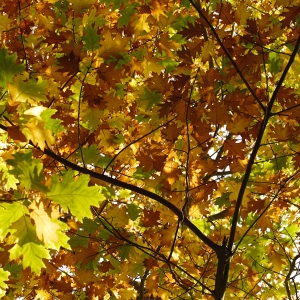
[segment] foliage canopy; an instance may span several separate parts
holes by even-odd
[[[0,236],[0,294],[3,299],[15,299],[21,296],[34,299],[210,299],[232,299],[293,299],[300,288],[299,280],[300,246],[299,242],[300,116],[299,84],[300,80],[299,47],[300,10],[298,0],[253,1],[249,0],[171,0],[117,0],[2,0],[0,14],[0,140],[1,201]]]

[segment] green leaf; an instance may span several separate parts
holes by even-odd
[[[94,24],[94,25],[99,26],[101,27],[107,23],[107,21],[101,14],[96,16],[96,12],[97,12],[95,8],[94,8],[90,11],[90,15],[84,14],[83,20],[83,24],[86,26],[90,26]]]
[[[85,43],[84,47],[82,48],[85,50],[89,50],[93,51],[99,48],[99,43],[102,37],[102,35],[98,35],[97,32],[97,28],[93,28],[92,26],[88,25],[85,29],[85,35],[82,39]]]
[[[124,144],[125,140],[123,135],[121,134],[117,134],[113,140],[115,143],[120,144]]]
[[[47,192],[48,188],[42,183],[45,179],[43,172],[43,165],[39,159],[32,159],[32,150],[27,150],[23,153],[17,152],[14,156],[15,160],[7,160],[7,164],[8,163],[14,167],[14,169],[10,170],[9,173],[17,176],[17,177],[21,183],[25,188],[30,189],[38,190],[43,192]]]
[[[124,97],[126,93],[124,89],[126,88],[126,85],[118,83],[116,83],[116,86],[115,91],[116,89],[115,95],[118,96],[122,98],[124,98]]]
[[[132,221],[134,221],[138,218],[141,211],[141,210],[136,204],[132,203],[127,205],[129,216]]]
[[[7,190],[12,189],[17,189],[17,183],[19,183],[18,179],[13,175],[9,173],[9,169],[7,168],[7,164],[4,162],[0,162],[0,170],[2,174],[2,180],[4,184],[5,180],[4,182],[5,178],[6,180],[5,186]]]
[[[49,251],[43,246],[41,245],[39,240],[36,235],[36,230],[28,216],[22,217],[11,226],[11,235],[8,240],[11,243],[17,243],[14,247],[9,250],[10,254],[10,260],[17,259],[22,255],[22,264],[24,268],[30,267],[33,272],[40,275],[41,268],[45,267],[42,259],[49,259],[50,257]]]
[[[161,102],[162,98],[162,95],[155,90],[151,91],[149,88],[145,87],[144,87],[139,94],[139,98],[137,100],[138,104],[145,110],[148,110],[152,108],[152,106],[153,106]]]
[[[172,27],[178,31],[183,30],[181,29],[187,28],[189,23],[195,24],[194,23],[197,18],[196,16],[192,16],[189,14],[185,16],[183,15],[178,15],[178,16],[174,22],[172,23]]]
[[[8,232],[9,227],[15,222],[21,218],[24,214],[28,213],[28,209],[21,203],[17,202],[12,202],[14,203],[2,203],[0,207],[0,216],[1,214],[0,223],[0,236],[1,238],[5,238]]]
[[[106,5],[113,4],[112,9],[113,11],[119,8],[120,8],[120,7],[122,3],[127,4],[128,2],[128,0],[104,0],[104,2]]]
[[[118,26],[119,28],[123,26],[127,26],[129,22],[132,15],[137,12],[137,11],[136,7],[140,5],[138,4],[140,3],[134,2],[130,4],[125,8],[126,9],[120,10],[121,17],[118,20]]]
[[[88,187],[89,179],[89,175],[81,175],[75,182],[72,177],[74,176],[72,171],[68,171],[68,172],[64,174],[62,178],[58,175],[54,176],[52,180],[52,185],[47,195],[50,199],[61,205],[64,210],[66,211],[70,210],[73,215],[80,221],[85,217],[91,218],[92,214],[89,206],[98,206],[100,201],[106,200],[102,192],[106,189],[103,187],[94,187],[96,186]]]
[[[16,221],[11,227],[10,232],[11,232],[11,236],[9,238],[9,243],[13,243],[17,242],[21,247],[30,242],[41,244],[40,240],[38,239],[36,234],[36,230],[30,219],[28,215],[24,215]]]
[[[4,267],[4,270],[9,271],[11,275],[11,278],[18,279],[20,278],[22,271],[22,265],[21,265],[17,263],[6,263]]]
[[[274,52],[270,52],[269,55],[269,59],[268,61],[270,65],[270,71],[276,74],[277,72],[278,74],[281,70],[281,66],[283,62],[283,61],[278,54]]]
[[[124,260],[129,258],[130,250],[131,250],[131,246],[130,245],[126,245],[126,244],[122,246],[121,249],[120,257],[123,262]]]
[[[35,79],[30,79],[25,82],[21,76],[19,76],[14,79],[13,85],[10,86],[9,91],[10,89],[11,99],[12,101],[18,103],[31,103],[35,104],[40,102],[44,102],[48,101],[47,97],[48,81],[40,78],[39,78],[37,82]]]
[[[146,179],[150,178],[153,172],[153,170],[148,170],[147,172],[143,172],[143,168],[139,167],[138,166],[135,172],[132,176],[133,178],[141,180],[142,179]]]
[[[211,232],[211,227],[210,229],[211,224],[210,224],[204,219],[196,219],[198,220],[194,220],[193,223],[196,227],[204,233],[206,234],[210,234]]]
[[[275,166],[276,170],[282,170],[283,168],[287,168],[287,157],[285,156],[281,156],[283,157],[276,158]]]
[[[41,269],[46,267],[43,261],[43,259],[50,259],[51,257],[48,250],[43,246],[32,242],[28,242],[30,243],[27,243],[22,247],[17,244],[11,249],[9,250],[10,254],[11,252],[10,259],[16,259],[22,256],[22,264],[24,269],[28,267],[30,267],[32,271],[38,275],[41,273]]]
[[[89,233],[93,233],[98,229],[101,224],[101,223],[98,219],[92,220],[93,219],[84,218],[82,226],[82,230],[83,228],[85,232]]]
[[[108,122],[110,127],[115,128],[119,128],[117,129],[122,130],[125,126],[126,122],[127,122],[131,119],[128,117],[126,117],[122,115],[117,115],[116,113]]]
[[[173,59],[169,57],[167,57],[161,61],[161,65],[163,65],[166,69],[166,73],[169,73],[175,69],[179,64],[178,62]]]
[[[81,148],[82,154],[84,161],[85,164],[94,164],[96,165],[100,157],[100,154],[98,149],[96,145],[94,143],[92,146],[88,146],[83,148]],[[81,155],[80,151],[78,151],[77,156],[80,160],[81,159]]]
[[[106,168],[109,163],[110,163],[112,159],[109,155],[105,154],[101,154],[99,159],[97,163],[97,167],[98,166],[102,168]],[[113,163],[109,166],[113,166],[114,165]]]
[[[72,235],[69,240],[68,243],[71,247],[73,249],[79,246],[87,248],[89,244],[90,241],[89,236],[83,237],[81,232],[80,234],[82,235]]]
[[[89,128],[91,131],[95,131],[97,128],[101,123],[101,119],[103,116],[102,112],[97,108],[90,107],[86,107],[83,112],[83,122],[88,122]]]
[[[98,238],[103,240],[105,241],[111,236],[111,232],[105,229],[103,230],[101,230],[97,236]]]
[[[18,54],[14,53],[11,55],[9,55],[8,50],[4,48],[0,50],[0,86],[3,85],[3,86],[12,81],[13,77],[17,74],[21,73],[25,68],[25,66],[20,64],[16,64],[17,55]]]
[[[225,192],[227,193],[223,193],[221,197],[216,198],[215,203],[217,205],[220,207],[222,207],[224,204],[226,207],[230,206],[230,203],[228,199],[229,195],[233,192]]]
[[[122,58],[118,59],[118,60],[117,64],[115,68],[116,70],[118,69],[122,69],[124,64],[125,65],[128,66],[130,64],[132,57],[127,53],[123,53],[121,52],[119,53]]]
[[[64,130],[64,128],[61,124],[62,121],[58,119],[55,119],[51,118],[52,115],[56,113],[56,111],[58,110],[54,109],[47,108],[47,109],[41,112],[40,116],[41,118],[44,122],[44,127],[45,129],[49,129],[56,135]]]

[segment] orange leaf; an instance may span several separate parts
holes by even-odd
[[[27,139],[25,135],[20,131],[19,126],[15,125],[11,125],[13,126],[7,127],[8,136],[12,139],[16,141],[25,142],[27,141]]]

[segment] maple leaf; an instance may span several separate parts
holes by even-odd
[[[133,22],[133,25],[135,29],[135,32],[137,35],[144,34],[150,31],[150,28],[148,23],[147,20],[149,16],[149,14],[145,13],[141,14],[139,14],[137,19]]]
[[[61,182],[59,174],[52,179],[52,184],[47,195],[50,199],[61,205],[64,210],[66,211],[70,210],[78,220],[82,221],[84,217],[93,217],[89,206],[98,206],[101,201],[105,200],[104,195],[100,192],[104,189],[100,187],[88,187],[89,177],[88,175],[80,176],[75,182],[73,179],[73,172],[69,171],[64,174]]]
[[[31,203],[29,207],[32,211],[31,210],[30,217],[34,220],[36,227],[37,232],[37,236],[42,242],[46,243],[50,241],[54,243],[56,243],[57,242],[59,238],[57,234],[57,231],[61,229],[59,225],[53,222],[44,209],[44,205],[41,201],[38,207],[35,201]]]
[[[144,88],[144,89],[140,91],[138,101],[142,109],[143,108],[146,112],[156,104],[160,103],[162,99],[162,95],[156,91],[152,91],[147,88]]]
[[[223,299],[234,296],[238,299],[298,297],[292,281],[297,275],[297,240],[299,224],[300,133],[299,120],[299,6],[287,0],[257,1],[251,6],[241,0],[224,2],[187,0],[161,1],[96,0],[40,1],[30,6],[31,1],[5,0],[0,9],[0,194],[0,240],[0,296],[14,298],[118,298],[122,299],[149,298],[201,298]],[[182,214],[188,199],[192,199],[188,215]],[[268,285],[262,274],[267,270]]]
[[[82,39],[85,43],[84,47],[82,48],[85,50],[95,50],[99,48],[99,43],[102,37],[102,35],[98,35],[97,30],[98,29],[91,27],[93,26],[87,26],[85,29],[85,35]]]
[[[45,129],[45,125],[44,122],[40,122],[36,123],[36,122],[37,121],[33,120],[29,122],[28,122],[23,129],[23,132],[27,138],[27,139],[32,141],[34,145],[36,145],[42,149],[43,150],[45,149],[46,145],[49,146],[54,145],[55,141],[52,131],[49,129]]]
[[[227,128],[231,133],[236,134],[240,133],[244,133],[250,125],[252,121],[252,119],[250,118],[240,118],[236,117],[233,122],[228,124],[227,127]]]
[[[39,159],[32,159],[32,151],[28,150],[24,153],[16,153],[13,160],[6,161],[15,168],[8,172],[14,175],[17,175],[20,181],[24,187],[31,189],[36,189],[45,192],[49,189],[43,184],[45,178],[42,172],[43,166]]]
[[[8,135],[11,139],[16,140],[22,142],[26,142],[27,140],[26,136],[22,133],[19,127],[20,126],[14,125],[11,126],[7,128]]]
[[[73,9],[78,12],[88,7],[96,2],[96,0],[69,0],[69,2],[72,6],[72,10]]]
[[[124,52],[125,48],[129,41],[129,38],[125,37],[123,39],[119,33],[113,38],[110,31],[106,30],[103,35],[105,41],[101,43],[101,47],[99,48],[98,53],[102,58],[107,59],[111,57],[118,57],[120,56],[119,52]]]
[[[9,15],[0,15],[0,30],[4,30],[8,29],[11,22],[11,21],[8,16]]]
[[[8,285],[4,282],[9,280],[10,272],[5,270],[4,271],[2,267],[0,270],[0,296],[3,297],[5,296],[6,291],[5,291],[8,286],[6,286]]]
[[[160,216],[160,212],[158,211],[148,210],[144,209],[143,212],[143,218],[142,216],[141,221],[145,227],[147,227],[154,226],[159,224]]]
[[[47,101],[45,94],[48,85],[47,81],[40,80],[38,81],[32,79],[27,81],[24,81],[21,76],[17,76],[14,80],[14,84],[8,84],[9,89],[10,93],[10,104],[13,106],[19,103],[25,103],[27,102],[35,104],[39,102],[43,102]]]
[[[2,239],[6,236],[11,225],[12,224],[21,218],[27,212],[28,212],[27,208],[23,206],[24,205],[16,202],[11,204],[7,203],[3,203],[0,207],[0,211],[3,213],[3,217],[1,218],[0,225],[0,235]]]
[[[30,220],[28,216],[22,217],[11,226],[12,234],[11,239],[15,239],[17,243],[14,247],[9,250],[11,259],[16,259],[22,256],[22,264],[24,268],[30,267],[33,272],[40,274],[41,270],[45,265],[42,259],[49,259],[50,257],[49,251],[44,248],[44,246],[40,245],[36,236],[35,229]]]

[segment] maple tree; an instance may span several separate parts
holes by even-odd
[[[299,47],[300,10],[298,0],[247,1],[197,0],[170,1],[108,0],[2,0],[0,16],[0,123],[1,209],[0,294],[3,299],[29,298],[34,299],[225,299],[298,299],[300,287],[299,198],[300,160],[300,104],[299,93],[300,71]]]

